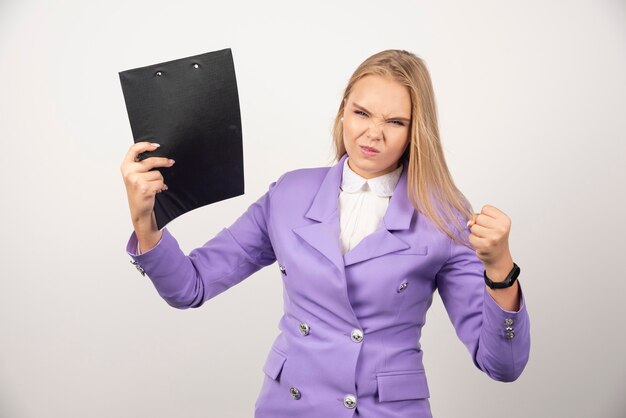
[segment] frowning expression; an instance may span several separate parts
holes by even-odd
[[[343,116],[343,135],[344,145],[349,157],[348,164],[354,172],[365,178],[373,178],[390,172],[398,167],[398,162],[409,142],[409,138],[411,118],[411,99],[407,88],[390,77],[374,75],[368,75],[357,81],[354,85],[345,103]]]

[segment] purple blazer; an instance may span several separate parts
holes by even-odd
[[[453,242],[413,208],[407,196],[406,164],[383,219],[383,225],[342,256],[339,243],[338,198],[345,154],[335,166],[294,170],[283,175],[229,227],[223,229],[207,243],[185,255],[166,228],[158,245],[144,254],[136,255],[136,235],[132,234],[126,249],[140,269],[145,271],[164,300],[173,307],[183,309],[197,307],[264,267],[277,261],[284,288],[284,313],[279,324],[280,330],[264,364],[265,377],[255,408],[255,418],[317,418],[321,417],[404,418],[430,418],[429,391],[422,361],[420,338],[427,311],[437,288],[459,338],[467,347],[476,366],[492,378],[501,381],[513,381],[520,375],[528,360],[530,345],[530,323],[523,298],[519,312],[505,311],[498,306],[486,290],[483,279],[483,265],[472,250]]]

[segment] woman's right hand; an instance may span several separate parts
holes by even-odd
[[[153,211],[156,194],[167,190],[162,174],[153,168],[164,167],[170,167],[174,164],[174,160],[162,157],[150,157],[138,162],[136,157],[143,152],[156,150],[160,145],[148,142],[138,142],[131,146],[124,158],[120,168],[125,184],[131,216],[141,247],[147,250],[146,246],[142,245],[142,235],[147,238],[146,234],[151,235],[158,231],[154,218]]]

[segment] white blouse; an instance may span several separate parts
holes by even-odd
[[[391,197],[396,186],[402,171],[402,164],[392,172],[370,179],[365,179],[354,172],[348,165],[348,157],[344,162],[338,206],[340,227],[340,240],[342,255],[356,246],[362,239],[380,227],[382,219],[387,209]],[[137,244],[137,254],[141,254],[138,242]]]
[[[402,171],[402,164],[392,172],[370,179],[366,179],[358,175],[348,166],[348,157],[344,162],[339,203],[340,240],[342,255],[356,246],[362,239],[380,227],[391,197],[396,186]]]

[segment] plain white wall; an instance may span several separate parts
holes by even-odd
[[[245,150],[246,194],[187,214],[168,227],[186,252],[200,245],[234,221],[282,172],[301,167],[327,165],[331,160],[330,127],[343,87],[352,72],[365,57],[385,48],[407,49],[427,60],[439,107],[442,138],[453,175],[476,209],[489,202],[512,217],[512,252],[519,265],[533,327],[530,364],[516,383],[493,382],[474,367],[464,346],[459,342],[438,298],[432,306],[424,332],[423,345],[434,417],[626,417],[626,340],[624,328],[626,205],[626,6],[623,0],[505,2],[492,0],[294,2],[290,1],[66,1],[1,0],[0,11],[0,211],[2,242],[0,269],[0,414],[1,418],[94,417],[250,417],[263,377],[261,367],[276,333],[282,307],[280,274],[275,263],[196,310],[180,311],[169,307],[130,263],[124,249],[131,227],[119,165],[132,140],[117,71],[229,47],[233,49],[240,93]]]

